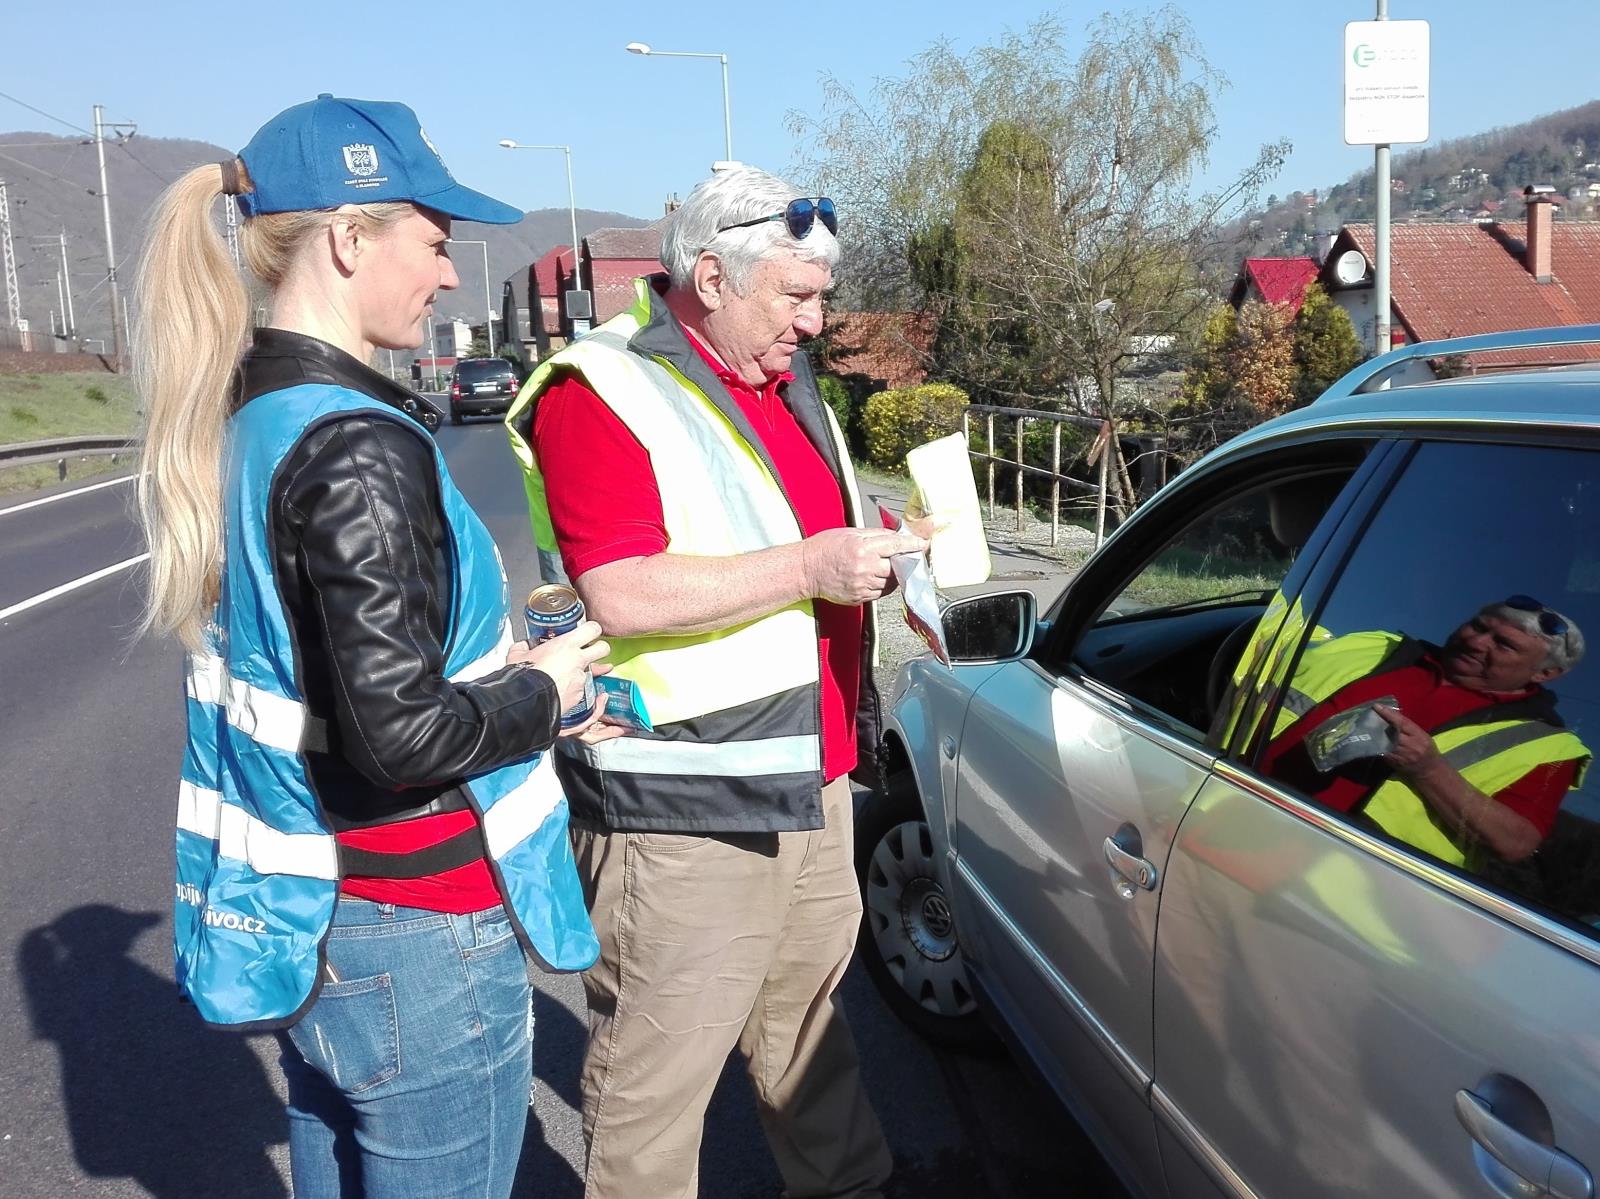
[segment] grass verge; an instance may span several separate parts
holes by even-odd
[[[99,372],[87,373],[0,375],[0,446],[70,436],[135,434],[139,423],[136,395],[128,377]],[[62,481],[54,464],[0,469],[0,495],[36,490]],[[105,457],[67,462],[67,480],[72,481],[128,470],[127,460],[114,465]]]

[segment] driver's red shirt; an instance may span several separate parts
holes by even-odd
[[[1515,694],[1490,695],[1454,685],[1444,678],[1437,662],[1430,655],[1417,664],[1356,679],[1316,706],[1269,744],[1262,759],[1262,772],[1292,786],[1324,806],[1340,811],[1352,811],[1369,796],[1388,772],[1373,776],[1373,763],[1357,763],[1325,775],[1317,771],[1304,747],[1305,738],[1331,716],[1366,702],[1393,695],[1400,712],[1424,729],[1431,731],[1460,716],[1499,703],[1527,698],[1539,691],[1535,685]],[[1495,795],[1494,799],[1532,822],[1543,837],[1550,834],[1560,805],[1575,778],[1576,762],[1565,761],[1540,765]]]
[[[610,408],[579,378],[569,377],[553,385],[539,400],[532,430],[533,445],[544,477],[551,521],[567,572],[573,579],[610,562],[665,552],[669,544],[659,492],[648,452]],[[843,494],[826,462],[795,419],[778,389],[793,376],[780,374],[757,390],[727,368],[686,330],[689,339],[750,422],[767,451],[805,536],[848,525]],[[821,671],[821,730],[824,778],[830,781],[851,771],[857,762],[855,715],[859,698],[862,608],[815,600]]]

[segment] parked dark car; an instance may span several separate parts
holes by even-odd
[[[462,360],[455,366],[451,381],[448,400],[451,424],[459,425],[467,415],[501,415],[507,411],[519,388],[519,381],[514,367],[508,360],[497,358],[474,358]]]
[[[857,824],[865,965],[894,1008],[927,1036],[968,1045],[993,1028],[1041,1072],[1136,1195],[1153,1199],[1592,1196],[1600,1139],[1600,773],[1586,768],[1600,737],[1600,654],[1583,659],[1583,629],[1600,638],[1600,365],[1406,381],[1428,358],[1600,342],[1600,327],[1491,335],[1410,346],[1358,367],[1317,402],[1238,436],[1158,492],[1093,556],[1041,619],[1026,591],[957,599],[943,612],[954,667],[921,657],[899,671],[885,716],[889,784],[866,801]]]

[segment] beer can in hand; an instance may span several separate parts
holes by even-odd
[[[585,607],[573,588],[562,584],[548,584],[536,588],[529,594],[525,608],[525,617],[529,640],[535,644],[576,629],[585,619]],[[560,723],[562,728],[570,728],[583,723],[592,716],[597,700],[596,686],[591,672],[586,667],[583,696],[579,702],[561,714]]]

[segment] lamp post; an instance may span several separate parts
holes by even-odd
[[[625,48],[628,52],[644,56],[707,58],[719,60],[721,65],[724,108],[725,140],[725,162],[730,164],[734,161],[731,144],[731,112],[728,69],[728,56],[724,53],[700,52],[676,52],[656,50],[643,42],[631,42]],[[717,169],[722,164],[714,164],[713,169]]]
[[[511,139],[502,139],[497,143],[503,148],[514,150],[558,150],[564,153],[569,197],[569,214],[571,225],[572,251],[574,256],[573,275],[573,286],[569,289],[567,309],[569,319],[582,319],[586,321],[592,318],[592,308],[587,302],[589,293],[582,287],[581,266],[581,247],[578,239],[570,146],[554,144],[524,144]],[[582,313],[581,318],[574,316],[579,309]]]
[[[480,246],[483,258],[486,313],[486,327],[489,356],[493,358],[495,351],[495,343],[493,329],[493,310],[490,294],[490,287],[487,245],[486,240],[449,238],[450,244],[476,244]]]

